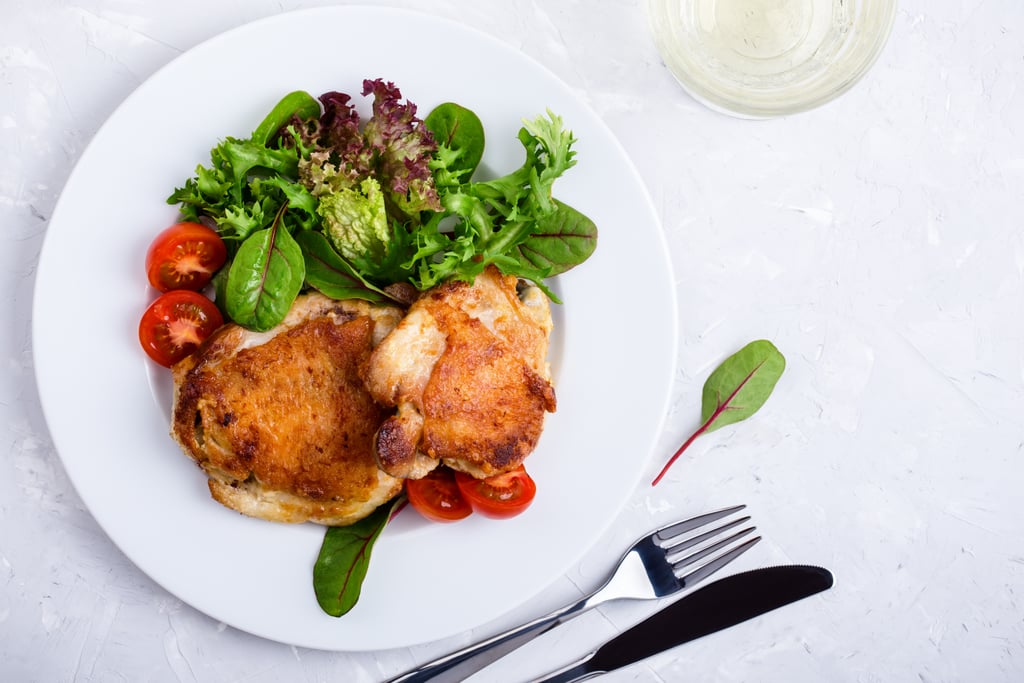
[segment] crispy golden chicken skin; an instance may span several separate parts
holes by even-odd
[[[331,526],[353,524],[399,493],[403,482],[380,471],[373,456],[373,438],[388,413],[372,399],[361,380],[361,369],[373,349],[398,322],[402,310],[355,301],[336,301],[319,294],[300,295],[283,323],[266,333],[252,332],[231,323],[222,327],[194,354],[173,366],[175,392],[171,434],[208,475],[211,494],[220,503],[246,515],[281,522],[311,521]]]
[[[441,463],[479,478],[515,469],[533,451],[542,432],[545,413],[555,411],[556,401],[546,357],[552,322],[547,297],[535,286],[517,287],[517,278],[503,275],[491,266],[472,283],[448,282],[422,294],[392,333],[374,350],[367,367],[366,384],[376,400],[397,410],[378,429],[374,447],[379,466],[390,475],[405,478],[420,478]]]

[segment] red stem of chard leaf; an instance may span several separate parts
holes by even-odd
[[[731,403],[747,383],[757,372],[763,364],[763,361],[750,371],[725,400],[720,402],[709,417],[680,447],[669,460],[652,482],[651,486],[657,485],[675,462],[694,440],[706,431],[710,426],[722,413],[731,408]]]
[[[704,433],[713,420],[717,417],[724,408],[720,406],[709,418],[706,422],[699,427],[680,447],[669,460],[656,477],[651,484],[653,486],[657,485],[675,462],[697,437]]]

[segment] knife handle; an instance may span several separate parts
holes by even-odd
[[[571,664],[549,674],[543,678],[530,679],[529,683],[577,683],[595,678],[607,672],[598,667],[594,667],[591,660],[595,652],[591,652],[583,658],[576,660]]]
[[[529,683],[576,683],[590,679],[602,674],[605,671],[592,670],[590,666],[590,660],[595,653],[591,652],[584,659],[580,660],[538,679],[532,679]]]

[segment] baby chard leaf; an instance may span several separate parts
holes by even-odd
[[[342,257],[336,252],[322,233],[311,231],[301,231],[294,237],[301,249],[305,262],[305,275],[307,284],[334,299],[360,299],[376,303],[390,303],[395,300],[383,290],[369,283]]]
[[[709,376],[704,385],[702,395],[702,424],[683,444],[675,453],[653,481],[652,486],[657,484],[691,443],[700,435],[743,420],[754,414],[768,399],[785,368],[785,359],[775,346],[768,340],[753,341],[728,358]]]
[[[305,265],[301,249],[282,221],[286,207],[282,207],[271,226],[253,233],[240,246],[231,264],[225,288],[225,307],[231,320],[243,326],[258,331],[269,330],[283,320],[305,281]]]
[[[515,250],[521,263],[545,272],[547,277],[558,275],[585,261],[594,252],[597,242],[597,228],[593,221],[575,209],[560,201],[554,200],[555,208],[554,212],[538,219],[525,240],[518,244]]]
[[[313,587],[318,602],[325,613],[337,617],[344,615],[354,607],[360,596],[362,583],[366,575],[373,545],[393,515],[404,504],[405,496],[398,496],[394,501],[378,508],[369,516],[350,526],[328,528],[313,570]]]
[[[702,419],[707,425],[705,433],[750,417],[765,403],[785,369],[785,359],[770,341],[760,340],[749,344],[721,364],[708,378],[704,385],[702,397]]]

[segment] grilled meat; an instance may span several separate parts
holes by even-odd
[[[396,327],[372,353],[367,367],[366,384],[376,401],[396,409],[377,431],[374,447],[379,467],[391,476],[406,478],[421,478],[440,462],[479,478],[515,469],[534,449],[542,431],[545,413],[555,411],[556,401],[546,357],[552,322],[547,297],[533,285],[518,287],[516,277],[504,276],[492,265],[472,283],[447,282],[421,295]]]
[[[194,354],[173,366],[174,392],[172,435],[208,475],[210,492],[216,501],[246,515],[281,522],[311,521],[327,525],[347,525],[359,520],[402,491],[402,481],[379,470],[373,455],[373,437],[388,414],[367,392],[360,373],[372,350],[401,319],[401,309],[355,301],[336,301],[315,293],[300,296],[282,324],[265,333],[252,332],[231,323],[222,327]]]

